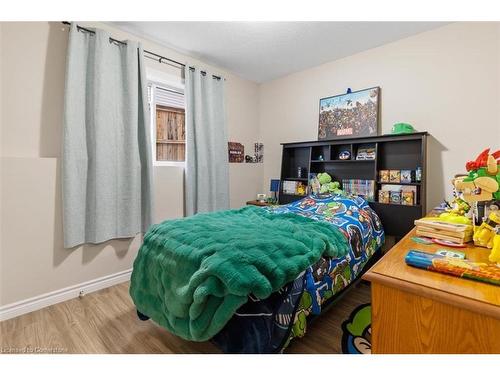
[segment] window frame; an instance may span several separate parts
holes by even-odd
[[[157,132],[156,123],[156,105],[154,97],[155,93],[155,88],[159,86],[169,90],[172,90],[185,95],[185,88],[184,79],[178,76],[148,68],[146,69],[147,85],[151,85],[151,102],[149,103],[150,107],[150,113],[152,153],[153,166],[159,166],[178,167],[185,168],[185,161],[169,161],[157,160],[157,149],[156,136]],[[155,110],[151,110],[153,105]]]

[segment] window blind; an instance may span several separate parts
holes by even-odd
[[[153,85],[148,85],[148,101],[150,104],[152,99],[151,96],[153,89],[154,91],[154,100],[156,105],[185,109],[185,101],[184,94],[170,89],[159,86]]]

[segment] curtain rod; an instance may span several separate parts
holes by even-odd
[[[185,64],[177,61],[155,53],[144,49],[144,57],[169,65],[174,64],[179,68],[183,70],[186,68]],[[96,34],[94,30],[78,25],[76,25],[77,29],[81,31],[87,32],[92,34]],[[126,45],[126,42],[109,37],[110,42]],[[71,22],[63,21],[62,24],[66,25],[71,26]],[[212,75],[213,78],[220,80],[221,78],[220,76]],[[201,71],[201,75],[206,75],[206,71]],[[195,70],[194,68],[190,67],[191,70]]]

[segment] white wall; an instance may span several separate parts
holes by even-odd
[[[62,248],[61,202],[59,172],[65,63],[68,28],[57,22],[16,23],[0,23],[1,78],[1,193],[0,306],[125,270],[131,267],[142,238],[111,241],[98,246],[88,245],[69,250]],[[258,140],[258,85],[196,60],[188,60],[226,77],[226,105],[229,139],[239,141],[249,148]],[[156,221],[183,216],[183,168],[162,166],[154,168]],[[262,164],[230,164],[230,193],[231,207],[240,207],[246,200],[254,198],[260,188],[262,177]],[[180,61],[185,61],[189,58],[142,39],[145,48]],[[140,39],[104,24],[85,24],[107,29],[118,39]],[[147,66],[180,76],[181,71],[146,59]]]
[[[428,144],[428,209],[452,194],[450,182],[453,175],[464,170],[465,162],[473,158],[487,146],[500,148],[499,100],[500,76],[500,23],[455,23],[310,69],[262,84],[260,88],[260,126],[261,136],[266,148],[264,167],[263,189],[267,189],[268,179],[279,177],[281,157],[280,142],[315,140],[317,135],[319,99],[344,92],[349,86],[354,90],[375,86],[381,86],[381,133],[388,133],[394,123],[402,121],[411,123],[418,131],[428,131],[432,136]]]

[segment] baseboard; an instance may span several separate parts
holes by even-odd
[[[117,273],[99,278],[79,284],[51,292],[0,307],[0,321],[6,320],[62,302],[93,292],[130,280],[132,269],[128,269]]]

